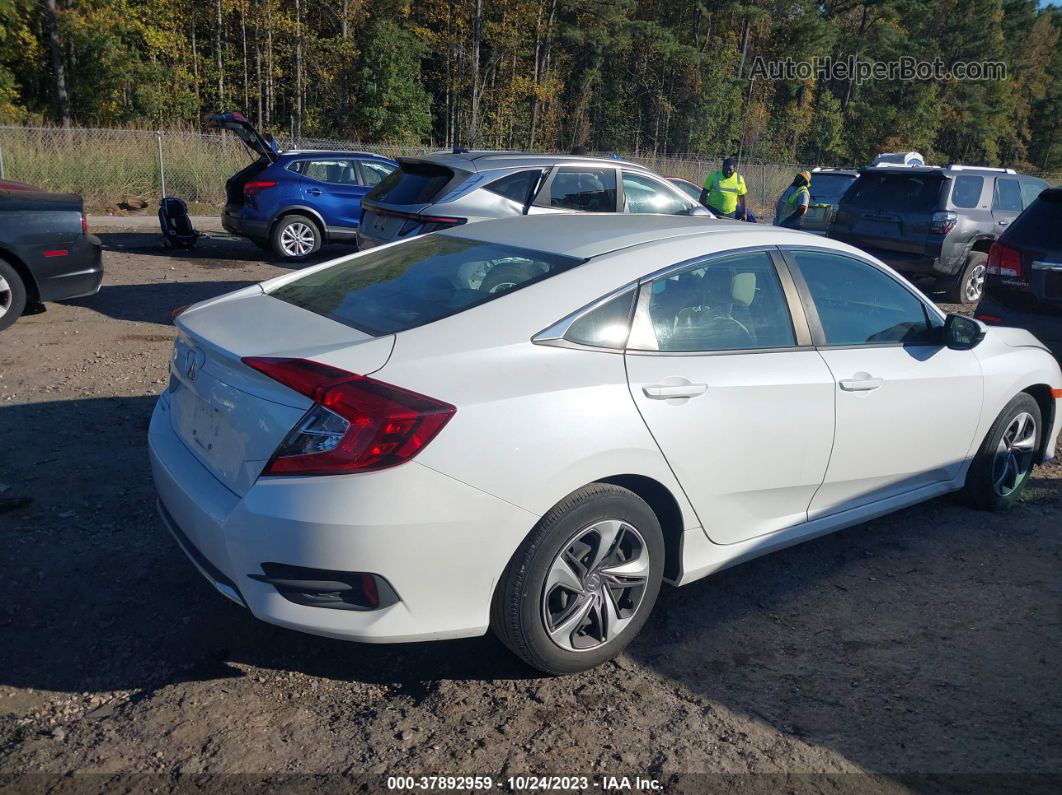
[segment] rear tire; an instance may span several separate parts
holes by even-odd
[[[1026,487],[1040,443],[1042,432],[1041,408],[1032,396],[1024,392],[1015,396],[1000,413],[987,434],[970,467],[962,495],[971,506],[994,512],[1005,510],[1016,502]]]
[[[0,260],[0,331],[9,327],[23,314],[26,305],[27,295],[25,286],[17,271],[6,261]]]
[[[290,261],[299,261],[311,256],[319,250],[323,241],[322,232],[314,221],[303,215],[289,215],[280,219],[275,225],[271,234],[271,243],[274,254],[280,259]]]
[[[595,483],[575,491],[542,518],[515,554],[499,584],[492,607],[492,628],[501,641],[527,664],[549,674],[570,674],[590,669],[618,655],[642,628],[657,598],[663,575],[665,550],[659,522],[651,508],[633,492],[610,484]]]
[[[968,257],[961,271],[946,285],[945,292],[947,302],[951,303],[969,305],[978,303],[983,293],[984,284],[987,266],[987,254],[983,252],[972,252]]]

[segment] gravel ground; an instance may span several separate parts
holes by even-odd
[[[1024,501],[1005,515],[980,514],[945,498],[772,555],[681,589],[665,589],[647,628],[620,659],[585,674],[555,680],[534,675],[489,637],[431,644],[369,647],[308,636],[263,624],[213,591],[187,562],[155,518],[145,431],[156,395],[163,389],[172,337],[171,309],[285,272],[250,244],[214,231],[191,253],[171,254],[145,229],[110,230],[95,224],[105,243],[106,284],[98,296],[58,304],[21,319],[0,341],[0,788],[53,790],[232,785],[227,773],[319,789],[331,782],[380,786],[379,774],[579,774],[639,776],[670,782],[670,788],[780,791],[1053,789],[1062,784],[1062,618],[1062,467],[1039,468]],[[105,776],[60,778],[71,770]]]

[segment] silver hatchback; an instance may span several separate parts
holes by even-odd
[[[435,154],[399,160],[400,166],[364,197],[358,236],[359,247],[366,248],[476,221],[520,215],[583,212],[624,212],[714,217],[706,208],[645,167],[625,161],[599,158],[485,151],[472,151]]]

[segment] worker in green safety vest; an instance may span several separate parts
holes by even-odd
[[[735,159],[729,157],[723,161],[721,170],[710,173],[705,180],[699,202],[720,217],[728,217],[742,220],[746,219],[745,197],[747,190],[743,177],[737,173]]]
[[[798,229],[802,228],[803,219],[810,205],[811,199],[809,188],[811,181],[811,174],[807,171],[802,171],[797,173],[791,185],[787,187],[777,202],[774,224],[780,226]]]

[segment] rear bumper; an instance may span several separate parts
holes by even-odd
[[[831,227],[829,233],[830,237],[857,247],[896,270],[906,274],[931,275],[941,278],[956,275],[964,261],[962,253],[950,253],[946,242],[938,253],[933,250],[918,252],[906,252],[882,248],[867,244],[866,241],[857,236],[847,235]]]
[[[1062,314],[1042,314],[1017,310],[994,298],[990,292],[986,292],[975,310],[975,317],[991,325],[996,325],[1021,328],[1030,332],[1049,348],[1056,359],[1062,362]]]
[[[243,218],[241,209],[235,209],[227,205],[222,215],[222,226],[229,233],[240,236],[265,240],[269,237],[270,225],[269,221]]]
[[[366,642],[401,642],[473,636],[486,632],[494,586],[522,538],[536,520],[535,516],[413,461],[390,470],[360,475],[304,478],[262,478],[242,498],[225,488],[184,446],[172,429],[166,395],[156,405],[149,431],[150,461],[164,516],[182,548],[204,576],[227,597],[245,605],[255,617],[274,624],[314,634]],[[296,604],[284,598],[273,585],[250,578],[263,573],[262,563],[377,574],[391,584],[399,602],[367,612]]]
[[[54,246],[50,250],[66,250],[66,255],[42,257],[30,264],[30,269],[36,278],[41,301],[56,301],[92,295],[98,292],[102,283],[103,273],[101,240],[94,235],[83,235],[73,243]]]

